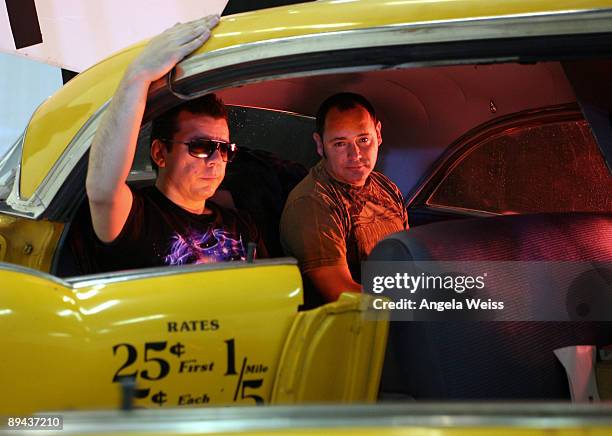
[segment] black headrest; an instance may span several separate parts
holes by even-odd
[[[421,226],[391,235],[379,243],[370,254],[369,260],[422,260],[447,261],[612,261],[612,213],[550,213],[549,214],[511,215],[439,222]]]

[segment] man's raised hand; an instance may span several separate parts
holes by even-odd
[[[152,82],[160,78],[170,71],[173,67],[185,57],[197,49],[209,39],[212,30],[219,21],[219,15],[212,15],[186,23],[179,23],[153,38],[130,66],[128,75],[137,80]]]

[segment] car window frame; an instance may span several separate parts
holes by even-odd
[[[7,197],[0,196],[0,205],[4,205],[10,194],[17,178],[17,166],[19,166],[19,162],[18,162],[22,152],[23,144],[25,135],[22,133],[19,137],[6,151],[0,159],[0,179],[6,175],[8,184],[10,186]],[[14,173],[11,176],[6,174],[12,172]],[[17,159],[17,162],[12,162]]]
[[[514,62],[532,62],[549,60],[590,58],[594,56],[612,56],[612,8],[588,11],[514,15],[489,18],[449,20],[324,33],[245,44],[196,55],[181,62],[170,74],[156,82],[150,88],[144,122],[184,100],[220,89],[279,78],[304,77],[333,73],[444,65]],[[19,195],[19,184],[15,183],[7,205],[2,212],[9,215],[66,222],[75,211],[74,203],[80,189],[71,185],[70,180],[79,180],[74,174],[85,173],[88,150],[100,120],[108,105],[108,100],[84,124],[56,162],[43,182],[30,198],[22,199]]]
[[[482,145],[491,136],[500,134],[509,129],[528,126],[535,127],[550,123],[568,121],[588,121],[576,103],[567,104],[527,110],[508,115],[482,124],[470,130],[451,144],[426,172],[414,189],[406,197],[406,207],[410,210],[419,210],[477,217],[502,215],[495,212],[435,204],[428,204],[429,200],[451,172],[476,149]],[[602,150],[598,148],[602,154],[605,163],[605,157]]]
[[[490,213],[495,215],[546,213],[567,213],[574,212],[597,213],[611,212],[610,198],[602,184],[609,185],[612,178],[597,140],[586,117],[577,117],[573,119],[543,119],[538,123],[533,121],[496,132],[492,132],[462,155],[457,163],[433,189],[424,204],[441,210],[448,209],[464,209]],[[498,182],[511,188],[504,192],[499,191],[497,181],[489,179],[486,184],[490,187],[480,191],[480,195],[458,194],[455,188],[467,187],[466,171],[480,171],[491,161],[492,153],[501,153],[507,157],[496,161],[506,176]],[[545,202],[530,185],[534,180],[534,174],[529,171],[538,171],[537,181],[545,183],[569,182],[571,186],[593,187],[586,192],[576,188],[567,188],[559,198],[560,191],[554,189],[548,193],[550,203]],[[592,175],[570,170],[572,164],[563,153],[571,152],[575,159],[581,159],[587,172]],[[530,149],[536,148],[543,153],[539,158],[524,155],[518,159],[511,159],[514,155],[526,151],[521,144],[525,144]],[[564,204],[564,197],[585,199],[583,203]],[[485,175],[481,173],[477,178],[469,177],[472,183],[480,184]],[[498,207],[487,207],[485,199],[498,203]],[[538,141],[531,137],[531,133],[545,135]],[[551,133],[556,131],[560,142],[552,140]],[[593,157],[586,161],[582,151]],[[459,177],[453,184],[448,178]],[[554,172],[549,169],[555,165],[559,165]],[[510,146],[510,140],[516,148]],[[463,207],[471,203],[472,207]],[[599,174],[596,180],[594,174]]]

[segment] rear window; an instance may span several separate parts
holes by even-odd
[[[586,120],[556,122],[543,125],[510,129],[489,138],[473,148],[471,152],[456,165],[433,193],[427,203],[436,206],[465,208],[502,214],[521,213],[591,211],[589,212],[612,211],[612,179]]]

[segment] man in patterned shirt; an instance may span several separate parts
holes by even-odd
[[[248,218],[234,210],[222,207],[211,200],[224,177],[227,164],[236,152],[236,146],[230,142],[227,111],[222,101],[212,94],[173,107],[152,123],[150,156],[157,171],[155,185],[135,190],[126,183],[133,161],[150,85],[170,71],[179,61],[204,43],[219,20],[219,16],[210,16],[190,23],[178,24],[152,39],[127,69],[98,128],[91,149],[86,184],[99,271],[239,260],[245,260],[249,241],[257,244],[259,255],[265,257],[265,250],[256,228]]]
[[[408,219],[401,192],[395,184],[384,175],[373,170],[377,160],[379,146],[382,142],[381,125],[376,116],[374,108],[363,96],[351,93],[340,93],[332,96],[323,102],[317,113],[317,130],[313,135],[321,160],[290,193],[280,223],[281,241],[286,254],[297,258],[305,280],[306,296],[306,307],[312,307],[324,302],[335,301],[343,291],[360,292],[360,262],[365,260],[376,243],[387,235],[408,228]]]

